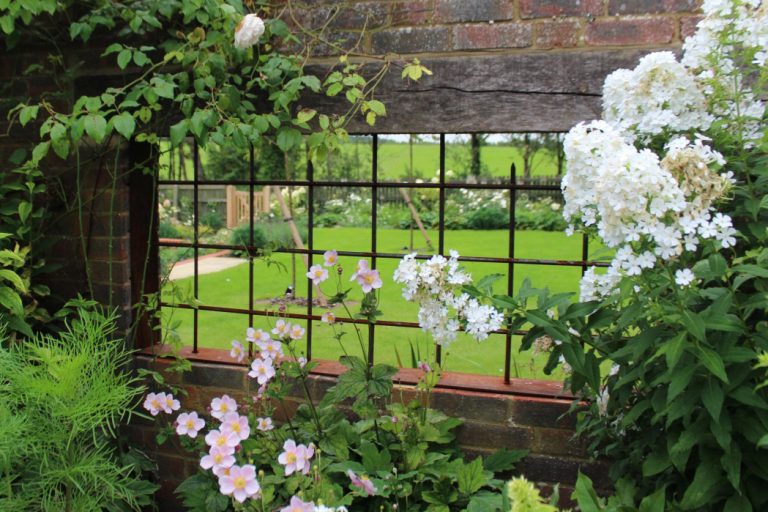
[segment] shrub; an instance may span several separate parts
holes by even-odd
[[[317,227],[334,227],[339,225],[343,223],[344,219],[342,215],[335,213],[324,213],[317,215],[314,219],[314,225]]]
[[[496,206],[490,206],[486,207],[482,207],[469,213],[467,216],[466,224],[468,229],[507,229],[509,226],[509,216],[508,212],[501,208]]]
[[[158,227],[158,236],[161,238],[181,238],[181,234],[180,231],[176,225],[169,221],[160,221]]]
[[[137,510],[150,503],[149,497],[157,487],[139,479],[139,466],[119,462],[114,441],[120,421],[130,414],[143,390],[126,370],[132,356],[125,348],[124,341],[115,336],[114,314],[106,317],[97,312],[81,309],[60,335],[40,335],[21,343],[11,343],[4,329],[0,330],[0,472],[4,476],[4,483],[0,488],[0,509],[7,512],[36,510],[53,511]]]
[[[213,231],[216,232],[223,228],[225,225],[225,220],[221,214],[217,210],[213,208],[209,208],[206,213],[203,214],[200,219],[200,224],[209,228]]]
[[[260,222],[254,224],[253,235],[253,247],[258,250],[268,249],[289,248],[295,247],[290,227],[286,222]],[[249,224],[245,223],[232,230],[231,239],[231,244],[244,247],[249,246]],[[307,241],[307,227],[300,224],[296,224],[303,242]]]

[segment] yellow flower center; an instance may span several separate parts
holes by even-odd
[[[240,489],[244,489],[246,485],[246,479],[242,477],[238,477],[233,480],[233,484],[235,488]]]
[[[291,464],[295,462],[296,462],[297,458],[295,454],[293,453],[288,453],[287,456],[288,463]]]
[[[236,422],[232,422],[231,425],[231,429],[236,433],[240,433],[241,429],[241,428],[240,424]]]
[[[364,277],[364,281],[368,284],[372,284],[375,280],[374,276],[371,274],[366,274]]]
[[[220,411],[223,412],[228,412],[228,407],[226,403],[221,403],[220,407]]]
[[[226,439],[224,435],[220,436],[216,439],[216,443],[218,446],[222,446],[226,444]]]
[[[314,274],[316,278],[318,278],[322,277],[323,273],[323,271],[321,270],[316,270]]]
[[[190,419],[188,421],[187,419],[186,425],[187,429],[191,430],[194,429],[194,421]]]
[[[159,401],[155,399],[154,398],[151,402],[152,407],[156,409],[161,408],[161,405]]]
[[[212,457],[214,457],[214,462],[218,465],[222,462],[223,458],[223,455],[219,453],[218,453]]]

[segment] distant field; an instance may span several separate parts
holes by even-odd
[[[435,176],[439,168],[439,144],[423,142],[413,144],[412,148],[408,143],[383,140],[379,142],[378,167],[380,180],[399,180],[410,176],[427,180]],[[353,176],[358,176],[362,180],[369,180],[371,171],[371,144],[358,139],[354,139],[342,146],[342,155],[332,157],[328,163],[316,162],[316,173],[320,176],[324,175],[328,166],[333,167],[338,175],[339,166],[344,165],[349,166]],[[496,145],[488,145],[481,148],[481,168],[484,172],[496,177],[509,177],[512,162],[516,165],[518,176],[523,174],[523,159],[519,149],[510,146]],[[452,172],[459,174],[466,173],[469,166],[470,151],[469,144],[446,143],[446,173]],[[532,176],[551,176],[557,174],[556,158],[549,151],[539,151],[534,156],[532,162]],[[167,179],[170,159],[167,149],[167,143],[162,143],[160,160],[161,179]],[[192,179],[192,164],[191,150],[187,149],[188,154],[185,159],[186,175],[188,179]],[[306,166],[303,158],[298,158],[294,165],[301,175]],[[209,158],[205,150],[201,150],[200,161],[205,170]],[[206,173],[206,177],[212,179],[216,177]],[[179,166],[177,157],[175,165]]]
[[[496,335],[479,344],[463,335],[448,350],[447,368],[454,371],[492,375],[503,375],[504,336]],[[200,300],[201,304],[248,308],[248,265],[241,265],[231,269],[199,277]],[[567,237],[560,232],[518,231],[516,235],[516,257],[524,258],[579,259],[581,244],[579,237]],[[375,360],[410,367],[410,346],[417,347],[424,354],[434,350],[426,334],[418,329],[379,327],[376,331]],[[228,348],[232,339],[243,340],[248,321],[247,316],[200,311],[199,346]],[[446,231],[445,249],[456,248],[464,256],[505,256],[509,233],[504,230],[491,231]],[[275,254],[273,259],[283,265],[283,271],[275,266],[269,267],[262,259],[254,264],[256,305],[260,309],[275,309],[268,299],[282,296],[287,286],[291,284],[291,255]],[[580,268],[525,265],[516,265],[514,279],[516,290],[527,276],[536,287],[547,287],[556,292],[577,291],[580,274]],[[415,321],[418,306],[401,299],[401,286],[392,282],[392,274],[399,260],[380,259],[377,265],[385,283],[381,293],[381,307],[385,319]],[[363,228],[316,228],[315,233],[315,247],[323,249],[358,250],[370,243],[370,231]],[[318,322],[313,325],[313,358],[337,359],[342,352],[327,326]],[[546,358],[514,351],[513,376],[560,379],[561,375],[545,376],[541,371]],[[406,253],[409,235],[407,230],[378,230],[378,249],[382,252]],[[192,311],[166,308],[164,312],[166,326],[178,321],[177,331],[184,343],[192,344]],[[507,274],[507,265],[471,263],[466,266],[476,279],[491,273]],[[306,282],[301,258],[297,258],[297,296],[306,296]],[[358,344],[351,332],[344,338],[347,351],[358,351]],[[355,258],[342,258],[341,264],[347,277],[355,264]],[[192,283],[191,278],[173,282],[180,290],[190,290]],[[272,320],[256,317],[255,327],[267,328]],[[321,287],[328,294],[335,293],[335,284],[330,280]],[[353,287],[352,301],[358,301],[362,295],[357,287]],[[506,279],[501,279],[497,291],[504,294]],[[168,300],[170,290],[167,286],[163,293]],[[437,232],[429,232],[433,239],[437,240]],[[294,309],[305,312],[305,307]]]

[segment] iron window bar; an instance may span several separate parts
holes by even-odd
[[[378,181],[378,134],[371,135],[372,167],[371,180],[315,180],[312,160],[308,157],[306,179],[255,179],[255,157],[253,145],[249,151],[249,180],[209,180],[199,175],[200,161],[199,147],[196,141],[193,145],[193,180],[157,179],[157,185],[193,185],[193,242],[155,240],[159,247],[192,248],[194,257],[193,294],[196,305],[160,301],[160,307],[193,310],[193,354],[198,352],[200,311],[238,314],[248,317],[249,326],[253,325],[254,317],[283,317],[306,321],[306,354],[309,361],[312,357],[312,322],[321,320],[321,316],[314,312],[312,280],[307,277],[307,313],[254,309],[254,256],[261,249],[254,247],[254,231],[255,221],[254,194],[256,186],[307,187],[308,228],[306,248],[278,248],[271,252],[306,255],[310,267],[314,256],[323,254],[324,250],[314,248],[314,191],[316,187],[370,188],[371,192],[371,251],[337,251],[339,256],[367,257],[371,259],[371,267],[376,268],[377,259],[402,259],[403,253],[378,252],[378,191],[383,188],[438,189],[438,254],[445,255],[445,207],[447,190],[503,190],[509,192],[509,236],[508,257],[461,256],[460,261],[469,262],[507,264],[507,293],[513,295],[515,265],[539,265],[581,268],[582,275],[591,266],[606,267],[607,263],[589,260],[589,241],[585,234],[582,239],[580,260],[523,258],[514,257],[517,191],[560,191],[557,185],[518,183],[514,163],[510,167],[510,177],[508,183],[466,183],[446,181],[446,138],[444,133],[439,135],[439,183],[392,181]],[[247,248],[241,245],[202,243],[199,237],[199,189],[201,185],[224,185],[247,186],[249,191],[249,242]],[[200,249],[247,250],[249,271],[248,309],[199,304],[199,253]],[[339,322],[368,325],[368,363],[374,364],[376,326],[388,327],[421,328],[417,322],[382,320],[371,322],[366,319],[336,317]],[[504,383],[510,383],[512,360],[512,337],[527,334],[526,330],[501,328],[493,333],[504,335]],[[441,346],[436,344],[436,360],[441,362]],[[416,254],[417,259],[430,259],[432,254]]]

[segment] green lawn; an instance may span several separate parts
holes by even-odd
[[[378,159],[379,180],[401,180],[411,176],[415,178],[429,179],[434,176],[439,168],[439,144],[426,142],[414,143],[413,148],[413,170],[411,175],[411,149],[408,143],[385,140],[379,142]],[[358,137],[342,145],[341,156],[332,156],[327,163],[316,163],[316,176],[322,179],[326,177],[326,167],[333,167],[338,177],[340,167],[346,167],[352,179],[371,180],[371,147],[370,138]],[[481,166],[484,171],[496,177],[509,177],[511,163],[515,163],[519,174],[523,173],[523,159],[519,149],[511,146],[499,145],[481,146]],[[469,163],[469,143],[446,143],[446,170],[450,182],[451,172],[466,174]],[[550,152],[543,150],[535,153],[532,160],[532,175],[537,176],[552,176],[557,174],[557,165],[554,157]],[[170,160],[167,143],[161,143],[161,153],[159,159],[161,179],[168,179]],[[187,179],[193,179],[191,149],[187,146],[185,162]],[[301,179],[306,165],[302,156],[293,165]],[[201,148],[200,155],[201,164],[205,169],[209,160],[206,151]],[[206,172],[207,179],[217,178]],[[243,174],[242,178],[247,180],[247,174]],[[179,166],[177,157],[175,165]]]
[[[504,337],[496,334],[480,344],[462,335],[450,348],[447,358],[447,369],[455,371],[493,375],[503,374]],[[199,277],[199,299],[202,304],[248,308],[248,264]],[[578,237],[567,237],[559,232],[517,231],[515,256],[522,258],[580,259],[581,242]],[[422,353],[433,349],[426,334],[416,329],[376,327],[375,360],[398,365],[398,352],[405,367],[410,365],[410,346],[418,347]],[[240,315],[200,311],[199,316],[199,345],[206,347],[228,348],[232,339],[243,341],[248,318]],[[463,256],[506,256],[509,235],[507,230],[491,231],[445,231],[445,249],[457,248]],[[291,255],[275,253],[274,260],[285,266],[282,270],[261,260],[254,262],[257,309],[276,309],[267,302],[269,298],[281,296],[291,281]],[[527,265],[516,265],[514,275],[515,289],[528,276],[537,287],[547,287],[557,292],[578,290],[579,267],[562,267]],[[392,282],[392,274],[399,260],[380,259],[377,265],[384,280],[384,286],[381,291],[381,307],[384,319],[415,321],[418,306],[401,299],[401,286]],[[358,250],[370,244],[370,230],[363,228],[316,228],[314,232],[316,249]],[[341,352],[327,325],[316,322],[313,326],[312,356],[321,359],[337,359]],[[545,361],[543,357],[532,359],[530,352],[515,353],[512,376],[560,379],[560,374],[549,378],[540,371]],[[378,251],[406,253],[409,236],[408,230],[380,229],[378,233]],[[177,322],[177,330],[183,342],[192,344],[192,311],[167,308],[164,313],[166,326]],[[487,263],[467,263],[466,267],[476,279],[490,273],[507,273],[507,265]],[[306,296],[306,283],[301,257],[296,257],[297,296]],[[163,289],[168,301],[171,286],[188,291],[193,283],[191,278],[177,281]],[[356,262],[356,258],[339,258],[346,276],[350,276]],[[357,340],[351,331],[345,338],[345,349],[359,352]],[[254,327],[268,328],[273,319],[256,317]],[[335,281],[329,280],[322,284],[323,291],[329,295],[335,292]],[[353,285],[352,301],[358,301],[363,294]],[[503,293],[506,279],[499,281],[497,292]],[[436,241],[438,237],[435,231],[429,234]]]

